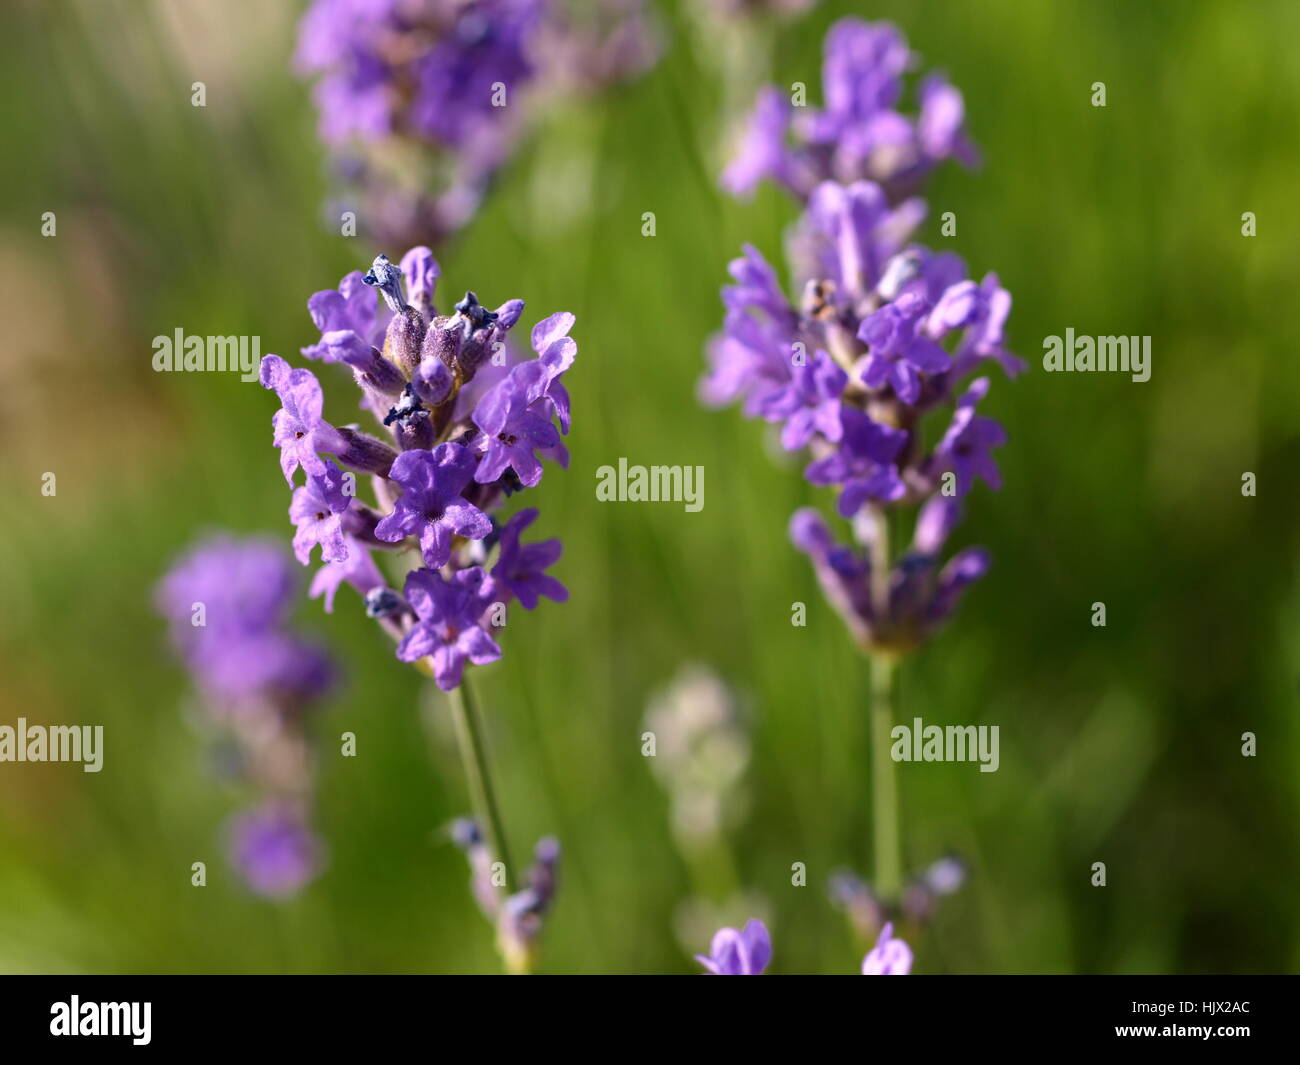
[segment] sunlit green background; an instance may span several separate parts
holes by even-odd
[[[1300,256],[1296,254],[1300,8],[1290,2],[887,2],[822,4],[775,40],[773,77],[817,86],[824,29],[846,11],[897,21],[924,59],[961,87],[985,167],[939,171],[923,236],[1000,275],[1015,297],[1010,339],[1038,368],[1011,384],[998,376],[988,406],[1008,427],[1003,492],[976,494],[958,542],[987,544],[996,564],[950,627],[905,669],[903,715],[1001,726],[1001,770],[937,763],[902,767],[905,854],[914,868],[953,848],[971,861],[972,878],[917,943],[917,972],[1292,972],[1300,962],[1297,750]],[[154,334],[254,334],[287,357],[316,338],[304,301],[383,249],[323,226],[324,167],[307,88],[288,71],[297,6],[247,3],[29,0],[1,15],[0,486],[0,722],[103,723],[107,764],[98,776],[64,765],[0,764],[0,969],[8,971],[496,971],[491,936],[467,893],[464,860],[437,832],[467,805],[455,747],[420,721],[421,684],[343,591],[335,616],[304,600],[299,619],[345,661],[347,687],[320,714],[319,822],[331,863],[299,900],[279,906],[247,895],[224,860],[219,829],[244,797],[216,781],[182,709],[189,690],[150,605],[153,583],[191,538],[215,526],[289,536],[287,491],[270,444],[271,396],[230,376],[151,372]],[[462,239],[438,251],[448,291],[474,287],[488,305],[523,296],[527,323],[562,308],[578,315],[571,470],[550,470],[535,494],[539,535],[563,537],[570,603],[512,617],[502,663],[476,672],[515,850],[552,831],[565,845],[562,893],[545,935],[544,972],[694,972],[672,926],[684,899],[730,888],[693,878],[670,836],[667,801],[639,752],[645,700],[688,660],[712,664],[750,700],[754,747],[748,815],[729,840],[738,884],[767,900],[778,972],[855,972],[862,952],[824,891],[832,867],[870,868],[865,668],[785,534],[793,509],[830,498],[769,458],[761,425],[698,407],[694,393],[728,260],[747,239],[776,259],[794,207],[771,188],[745,206],[716,191],[723,92],[716,48],[671,6],[666,58],[643,80],[549,115]],[[1042,337],[1065,331],[1152,335],[1152,380],[1042,373]],[[628,462],[705,466],[706,507],[595,502],[595,467]],[[327,416],[350,420],[356,392],[326,366]],[[357,733],[359,757],[338,757],[338,735]],[[189,886],[194,860],[209,862],[208,887]],[[956,212],[958,236],[939,237],[938,215]],[[790,626],[793,601],[810,604],[807,628]],[[57,213],[58,237],[40,237],[42,212]],[[1257,213],[1258,237],[1241,236],[1241,212]],[[1108,887],[1089,886],[1094,861],[1108,865]],[[1106,82],[1108,107],[1090,106],[1092,82]],[[1242,498],[1242,472],[1258,474],[1258,497]],[[790,886],[794,861],[807,863],[808,887]],[[1258,735],[1258,757],[1240,756],[1244,731]],[[43,472],[58,474],[57,497],[40,495]],[[208,107],[189,104],[196,80],[207,83]],[[643,211],[656,212],[657,236],[640,236]],[[1089,624],[1094,601],[1109,609],[1104,630]]]

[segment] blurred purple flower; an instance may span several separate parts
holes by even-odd
[[[259,707],[282,699],[294,704],[322,696],[333,683],[335,672],[325,652],[301,640],[288,629],[287,617],[295,595],[295,576],[283,550],[273,542],[260,539],[238,540],[221,534],[203,541],[178,560],[158,586],[156,600],[159,612],[168,620],[173,645],[217,713]]]
[[[861,971],[863,975],[906,975],[910,973],[913,960],[912,950],[904,940],[892,937],[893,924],[886,922],[874,947],[863,959]]]
[[[507,896],[494,885],[492,860],[479,825],[473,819],[461,818],[451,825],[451,838],[465,854],[471,868],[471,890],[482,912],[496,926],[499,944],[509,969],[516,973],[532,971],[536,956],[536,944],[546,915],[553,904],[557,889],[557,871],[560,854],[560,843],[553,837],[543,837],[535,847],[533,864],[525,874],[522,888]]]
[[[904,76],[915,60],[899,30],[887,23],[872,23],[850,16],[835,22],[826,35],[823,74],[824,107],[792,107],[783,90],[771,85],[761,90],[737,151],[722,175],[722,186],[733,195],[747,199],[762,180],[773,180],[805,202],[821,182],[831,180],[845,184],[865,180],[878,184],[893,204],[905,200],[940,162],[952,158],[972,168],[979,158],[965,131],[962,95],[942,75],[932,74],[923,80],[918,91],[919,113],[914,117],[900,111]]]
[[[768,930],[761,921],[751,919],[740,932],[733,928],[721,928],[713,937],[709,955],[697,955],[696,960],[714,975],[761,975],[770,962],[772,951]]]
[[[282,801],[272,801],[236,816],[230,827],[232,860],[252,891],[269,898],[282,899],[296,894],[317,875],[323,863],[323,848],[293,804]]]
[[[573,10],[553,0],[314,0],[301,20],[294,62],[299,74],[313,80],[319,136],[331,152],[344,203],[359,198],[369,234],[381,240],[442,239],[464,226],[476,211],[492,177],[509,158],[534,121],[535,103],[580,88],[593,88],[641,72],[654,61],[658,50],[643,0],[596,0]]]

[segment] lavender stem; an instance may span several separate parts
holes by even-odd
[[[461,755],[476,817],[484,829],[492,856],[504,864],[507,892],[515,876],[508,849],[501,816],[494,789],[476,703],[468,677],[463,677],[460,684],[448,693],[452,708]]]
[[[873,830],[875,886],[881,899],[896,903],[901,896],[902,870],[899,830],[898,795],[896,768],[890,752],[894,699],[896,694],[897,662],[892,656],[878,654],[871,656],[872,701],[871,710],[871,741],[873,808]]]

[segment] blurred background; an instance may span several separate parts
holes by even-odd
[[[940,168],[920,240],[962,253],[976,276],[994,268],[1015,298],[1009,341],[1035,368],[1012,384],[998,375],[987,406],[1008,428],[1001,493],[976,492],[957,542],[987,544],[995,563],[949,627],[905,668],[902,718],[1001,726],[1000,771],[946,763],[901,766],[904,855],[915,870],[951,850],[969,861],[970,878],[916,941],[916,972],[1278,972],[1300,965],[1300,748],[1296,729],[1300,446],[1300,260],[1295,253],[1300,7],[1277,2],[930,2],[821,3],[773,36],[772,79],[819,89],[822,36],[848,12],[897,22],[928,69],[944,69],[963,93],[983,169]],[[242,797],[220,778],[186,707],[191,691],[151,604],[156,581],[193,538],[216,527],[289,538],[288,494],[269,440],[274,398],[234,375],[153,373],[151,339],[157,334],[248,334],[290,359],[316,338],[305,300],[386,249],[323,222],[329,186],[309,88],[288,69],[300,7],[290,4],[28,0],[0,14],[4,166],[0,175],[0,292],[7,340],[0,351],[0,720],[104,725],[105,768],[0,763],[0,970],[30,972],[494,972],[493,938],[467,892],[465,860],[439,831],[468,804],[451,737],[421,721],[422,685],[344,591],[332,616],[304,597],[296,619],[338,655],[347,680],[312,724],[320,743],[317,825],[330,850],[325,872],[292,902],[270,903],[243,889],[223,854],[222,826]],[[870,873],[866,668],[785,533],[793,509],[832,501],[771,455],[762,425],[698,406],[694,395],[728,262],[748,240],[776,261],[796,207],[769,185],[747,206],[717,190],[728,92],[715,47],[682,2],[660,6],[666,53],[640,80],[546,113],[465,233],[438,251],[445,293],[473,287],[488,306],[523,296],[528,324],[557,309],[577,314],[570,471],[551,470],[529,501],[542,509],[536,535],[562,537],[569,602],[512,617],[501,663],[474,671],[514,850],[554,832],[564,845],[561,894],[544,936],[543,972],[692,972],[717,918],[768,917],[778,973],[855,972],[864,950],[826,894],[834,868]],[[687,853],[674,836],[671,802],[640,749],[647,706],[688,662],[709,666],[735,691],[749,755],[738,776],[740,803],[712,854]],[[1065,331],[1152,335],[1152,379],[1042,372],[1042,337]],[[594,470],[618,462],[705,466],[705,508],[596,502]],[[355,393],[342,372],[318,366],[332,420],[349,421]],[[807,628],[790,626],[791,602],[809,603]],[[357,733],[358,757],[339,757],[342,732]],[[208,862],[208,887],[190,887],[195,860]],[[1108,886],[1089,885],[1094,861],[1106,862]],[[939,214],[951,210],[959,232],[940,237]],[[1244,731],[1258,735],[1258,756],[1241,757]],[[1256,212],[1258,236],[1241,235],[1242,212]],[[791,863],[806,863],[807,887],[791,886]],[[1094,81],[1107,84],[1106,108],[1089,104]],[[202,80],[208,107],[191,107],[191,83]],[[45,211],[57,213],[57,237],[40,235]],[[41,496],[44,472],[57,473],[57,497]],[[1107,603],[1107,627],[1090,624],[1095,601]],[[1258,475],[1258,496],[1241,495],[1245,471]]]

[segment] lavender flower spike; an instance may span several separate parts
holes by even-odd
[[[577,359],[573,315],[562,311],[543,318],[530,332],[536,358],[522,357],[510,334],[525,310],[522,299],[508,299],[492,310],[469,289],[446,315],[434,304],[441,269],[427,247],[409,249],[396,266],[385,254],[376,255],[367,274],[351,273],[334,289],[313,294],[307,305],[322,338],[303,354],[347,365],[363,401],[392,442],[323,421],[324,395],[314,375],[269,355],[263,364],[263,382],[281,398],[274,434],[289,484],[300,466],[308,475],[291,500],[295,556],[307,565],[319,543],[323,563],[310,588],[331,613],[344,583],[357,591],[362,609],[394,643],[397,660],[415,665],[448,694],[490,845],[476,830],[458,833],[471,857],[481,904],[491,908],[502,955],[513,969],[529,969],[540,922],[554,892],[558,846],[543,840],[525,884],[498,905],[476,871],[500,861],[515,882],[492,788],[474,700],[464,684],[466,665],[488,666],[504,653],[496,638],[513,603],[532,611],[543,597],[562,603],[569,593],[549,571],[563,553],[559,539],[523,544],[519,535],[539,517],[531,506],[505,522],[495,516],[509,496],[539,483],[542,458],[568,463],[561,435],[571,428],[570,398],[561,379]],[[314,866],[314,853],[305,835],[269,817],[242,824],[237,854],[262,891],[275,892]],[[377,549],[413,559],[400,593],[386,582],[372,555]],[[502,27],[479,25],[479,30],[495,34]],[[368,483],[370,500],[356,497]]]
[[[162,581],[158,591],[158,608],[171,622],[174,645],[191,671],[205,708],[239,754],[233,770],[260,793],[259,806],[238,816],[229,827],[231,861],[254,893],[280,900],[296,893],[320,871],[322,849],[310,827],[307,812],[313,785],[307,711],[332,685],[336,676],[329,658],[287,628],[287,614],[294,592],[294,572],[282,549],[266,541],[211,538],[187,554]]]
[[[557,889],[557,871],[561,847],[555,837],[544,837],[535,847],[533,864],[524,877],[525,887],[506,896],[494,885],[493,860],[479,824],[471,818],[461,818],[451,825],[451,838],[465,854],[471,868],[471,891],[482,912],[496,927],[498,944],[509,970],[514,973],[528,973],[534,971],[538,954],[537,942],[547,913],[553,904]]]
[[[322,339],[303,353],[330,362],[344,362],[390,441],[323,420],[324,394],[315,375],[268,354],[262,364],[262,380],[282,401],[273,423],[287,481],[303,468],[307,481],[295,488],[290,510],[297,558],[308,565],[319,544],[324,565],[311,584],[330,612],[344,583],[356,589],[368,613],[398,645],[398,658],[428,671],[448,691],[458,686],[465,664],[487,664],[502,654],[493,636],[513,603],[532,611],[543,597],[562,603],[568,596],[563,584],[548,572],[563,552],[558,539],[522,544],[519,535],[539,514],[529,507],[507,521],[492,518],[511,494],[539,483],[543,458],[567,464],[562,437],[571,427],[570,398],[562,380],[577,359],[573,314],[561,311],[542,318],[530,331],[535,358],[521,356],[510,333],[524,314],[524,301],[512,298],[490,310],[470,291],[445,315],[433,304],[442,270],[427,247],[415,247],[395,262],[380,253],[366,273],[352,272],[335,289],[315,293],[307,303]],[[374,551],[417,551],[421,564],[406,580],[407,598],[388,587],[372,557]],[[365,483],[373,487],[373,503],[356,497]]]
[[[890,737],[898,662],[946,623],[967,589],[987,572],[990,557],[977,547],[958,551],[945,562],[939,557],[962,511],[956,498],[967,496],[979,479],[995,490],[1002,483],[991,452],[1006,441],[999,423],[974,412],[991,388],[988,377],[967,378],[989,359],[1014,377],[1025,365],[1003,347],[1011,297],[992,272],[976,284],[960,257],[908,242],[927,211],[917,192],[936,163],[950,157],[974,166],[976,155],[964,132],[965,108],[961,96],[942,76],[929,76],[921,85],[918,117],[900,111],[904,75],[915,61],[896,28],[847,17],[833,24],[825,41],[823,108],[788,107],[777,89],[763,91],[740,154],[724,174],[724,185],[743,196],[764,178],[778,181],[805,206],[788,242],[793,301],[759,252],[749,247],[729,268],[736,283],[723,287],[724,324],[707,348],[710,369],[699,386],[702,400],[715,405],[740,400],[746,415],[782,423],[782,445],[809,453],[804,478],[837,491],[837,515],[849,523],[850,542],[842,543],[815,509],[802,507],[789,522],[791,542],[808,556],[826,599],[872,662],[871,741],[875,862],[873,900],[889,913],[902,902],[905,888]],[[905,943],[884,937],[868,960],[871,971],[904,971],[911,961]],[[897,514],[913,518],[910,543],[894,541]]]

